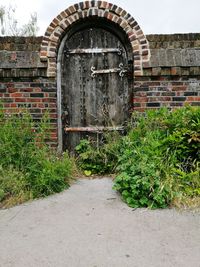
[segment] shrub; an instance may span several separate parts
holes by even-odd
[[[125,145],[124,146],[124,150],[121,155],[119,159],[119,164],[117,169],[119,173],[115,181],[114,188],[121,193],[123,199],[129,206],[134,207],[140,207],[163,208],[167,206],[170,202],[170,189],[168,185],[163,177],[163,167],[161,163],[162,155],[160,148],[159,140],[161,140],[161,136],[158,130],[154,132],[145,133],[145,137],[141,137],[140,140],[134,139],[133,136],[137,136],[137,134],[131,135],[124,138]]]
[[[118,173],[114,182],[114,189],[120,192],[124,201],[131,207],[163,208],[178,203],[178,205],[188,203],[200,198],[200,169],[199,165],[200,159],[200,108],[196,107],[187,106],[173,111],[164,108],[157,110],[149,110],[144,114],[136,112],[132,116],[127,135],[123,137],[116,133],[106,134],[100,144],[86,140],[82,140],[76,148],[78,155],[78,164],[85,172],[88,175],[95,173],[101,174],[114,172]]]
[[[200,145],[200,109],[188,106],[172,112],[166,109],[155,110],[147,111],[145,116],[134,112],[132,120],[133,127],[127,136],[123,138],[123,143],[121,153],[117,170],[119,173],[115,181],[114,188],[120,192],[125,202],[132,207],[140,207],[163,208],[169,205],[176,199],[186,196],[187,197],[200,196],[199,183],[200,185],[199,166],[198,168]]]
[[[44,149],[40,149],[37,154],[34,155],[34,160],[27,168],[29,175],[27,178],[34,198],[41,197],[49,195],[53,193],[57,193],[69,187],[69,179],[71,175],[72,169],[72,163],[67,153],[65,153],[61,156],[56,155],[56,153],[49,150]]]

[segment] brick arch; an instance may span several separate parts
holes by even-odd
[[[66,32],[69,27],[73,26],[73,23],[85,18],[94,17],[106,18],[108,20],[115,23],[121,27],[121,28],[127,35],[132,47],[134,60],[134,75],[138,76],[142,75],[143,71],[142,67],[143,63],[149,61],[150,56],[150,52],[148,42],[139,25],[131,15],[121,8],[113,4],[103,1],[85,1],[71,6],[62,12],[51,22],[46,31],[42,41],[40,53],[40,57],[41,61],[47,61],[48,65],[47,74],[50,77],[56,77],[56,66],[57,52],[61,41]]]

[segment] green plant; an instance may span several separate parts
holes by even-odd
[[[98,174],[113,173],[115,170],[117,164],[120,145],[120,141],[121,139],[119,133],[115,132],[111,133],[104,132],[102,138],[100,145],[98,142],[90,140],[81,140],[80,144],[76,146],[76,151],[78,155],[77,162],[78,162],[78,166],[83,170],[86,175],[94,174]]]
[[[114,188],[121,193],[123,199],[129,206],[134,207],[139,207],[162,208],[166,207],[170,202],[171,195],[169,192],[169,186],[163,178],[163,174],[162,157],[159,140],[160,140],[162,135],[161,136],[158,130],[154,132],[147,132],[145,136],[140,138],[140,140],[134,140],[132,132],[130,136],[126,136],[125,141],[124,150],[119,159],[119,164],[117,168],[119,174],[115,180]],[[128,142],[128,146],[126,145]]]
[[[72,164],[70,159],[67,153],[65,153],[61,156],[56,155],[56,153],[52,151],[49,151],[45,149],[41,149],[38,153],[34,155],[34,161],[28,166],[27,170],[29,174],[27,178],[34,198],[37,197],[46,196],[55,193],[59,192],[69,187],[69,179],[71,175],[72,171]]]
[[[62,155],[58,155],[55,150],[51,149],[47,144],[49,133],[49,123],[48,114],[45,114],[41,122],[36,124],[32,119],[29,113],[25,112],[18,114],[5,114],[1,108],[0,111],[0,192],[0,201],[2,206],[6,206],[21,202],[33,198],[42,197],[62,190],[69,187],[69,182],[72,173],[73,163],[66,152]]]
[[[132,119],[132,127],[127,136],[123,138],[123,143],[118,161],[119,163],[117,169],[119,173],[115,180],[114,188],[120,192],[124,201],[128,203],[131,207],[139,207],[162,208],[170,205],[179,199],[186,199],[194,197],[199,197],[199,190],[200,176],[198,164],[200,155],[200,109],[193,107],[187,106],[172,112],[166,109],[155,110],[147,111],[145,115],[134,113]]]
[[[31,198],[32,198],[31,193],[28,186],[27,177],[24,173],[20,171],[13,168],[12,166],[4,168],[0,165],[0,207],[3,206],[8,206],[13,205],[24,202],[25,201]]]

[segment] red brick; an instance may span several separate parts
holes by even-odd
[[[45,108],[45,104],[41,103],[37,104],[36,103],[36,107],[43,108]]]
[[[21,97],[19,98],[24,97],[23,93],[19,92],[18,92],[14,93],[12,93],[9,95],[13,98],[16,98]]]
[[[139,102],[139,103],[143,102],[147,102],[147,97],[136,97],[135,99],[134,97],[134,102],[137,102],[135,103]]]
[[[51,133],[51,138],[54,138],[52,139],[57,138],[58,134],[57,136],[57,133]]]
[[[15,103],[11,103],[10,105],[12,108],[16,108],[17,106],[17,104]]]
[[[11,93],[19,92],[18,91],[19,89],[12,87],[10,88],[8,88],[8,92]]]
[[[172,91],[186,91],[187,90],[187,86],[173,86],[172,89]]]
[[[52,118],[57,118],[57,114],[51,114],[50,112],[49,117]]]
[[[196,97],[192,97],[190,96],[186,98],[186,101],[196,102],[200,101],[200,97],[194,96]]]
[[[33,88],[22,88],[21,87],[20,92],[33,92]]]
[[[33,89],[33,92],[41,92],[42,91],[41,88],[37,88],[37,87]]]
[[[29,98],[28,97],[27,102],[42,102],[42,99],[40,98]]]
[[[161,102],[164,101],[172,101],[172,97],[170,97],[164,96],[166,97],[161,97],[159,101]]]
[[[26,99],[24,98],[15,98],[15,100],[14,98],[15,102],[26,102]]]

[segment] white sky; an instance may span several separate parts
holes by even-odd
[[[179,33],[200,32],[200,0],[120,0],[112,0],[111,2],[121,7],[131,14],[139,24],[145,34],[162,33],[162,34],[169,33]],[[38,17],[39,35],[43,35],[46,29],[50,23],[60,12],[64,10],[72,4],[80,2],[80,0],[75,1],[71,0],[0,0],[0,5],[7,6],[11,4],[16,7],[16,13],[19,24],[24,24],[30,19],[30,13],[37,12]]]

